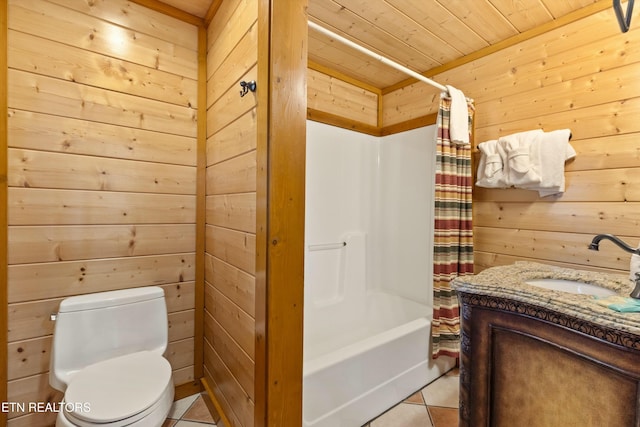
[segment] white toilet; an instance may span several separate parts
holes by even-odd
[[[154,427],[162,425],[172,405],[174,394],[171,365],[163,356],[168,342],[167,312],[163,289],[157,287],[145,287],[71,297],[62,301],[56,319],[51,357],[49,381],[52,387],[65,393],[55,426],[92,426],[113,427],[127,426]]]

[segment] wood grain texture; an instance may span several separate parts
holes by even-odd
[[[51,189],[13,188],[9,189],[9,225],[55,225],[110,224],[191,223],[195,222],[195,196],[156,194],[128,193]]]
[[[35,0],[10,0],[9,7],[11,19],[10,28],[68,45],[80,47],[103,55],[121,58],[147,67],[185,76],[193,79],[197,79],[197,52],[194,29],[188,30],[193,36],[191,48],[185,48],[174,43],[170,34],[166,34],[166,40],[139,32],[134,28],[127,28],[98,16],[87,15],[80,11],[47,2],[45,3]],[[143,14],[148,10],[140,9],[138,13]],[[83,3],[77,2],[81,8]]]
[[[10,149],[8,154],[9,170],[9,186],[16,187],[115,191],[122,192],[145,193],[185,194],[196,195],[196,182],[192,167],[96,157],[85,157],[63,153],[54,153],[30,150]]]
[[[206,230],[202,236],[205,240],[204,351],[204,382],[210,386],[211,397],[232,427],[253,427],[255,393],[253,371],[255,326],[254,307],[256,207],[256,150],[257,129],[255,92],[240,98],[240,80],[258,80],[258,92],[264,83],[258,79],[257,58],[257,2],[253,0],[230,0],[221,3],[207,30],[207,124],[206,158]]]
[[[251,151],[215,165],[210,166],[207,170],[207,195],[213,195],[256,192],[256,155],[255,151]]]
[[[256,197],[255,193],[241,193],[237,194],[230,194],[207,196],[207,223],[213,225],[240,231],[251,233],[255,233],[256,229]]]
[[[568,128],[573,132],[571,142],[578,156],[565,165],[566,191],[560,195],[540,198],[535,191],[474,188],[474,224],[476,228],[475,249],[479,255],[478,270],[501,264],[520,258],[570,267],[623,273],[629,266],[627,254],[614,248],[592,252],[585,249],[594,234],[613,233],[621,236],[634,246],[638,244],[640,219],[637,214],[639,165],[638,123],[636,119],[640,110],[638,87],[634,82],[640,66],[639,30],[620,34],[613,12],[602,4],[594,4],[569,19],[564,18],[545,32],[536,32],[535,38],[523,39],[465,64],[444,70],[433,77],[437,82],[457,86],[476,101],[475,143],[526,130],[540,128],[547,131]],[[421,82],[389,92],[384,91],[384,127],[393,126],[436,111],[438,95]]]
[[[51,40],[15,31],[9,31],[10,49],[9,55],[11,68],[42,74],[73,82],[94,86],[98,86],[115,91],[189,107],[196,105],[197,97],[196,90],[197,82],[192,79],[186,79],[182,76],[150,68],[130,62],[87,51],[77,47],[63,45]]]
[[[195,227],[191,224],[168,224],[146,225],[138,225],[64,226],[15,226],[8,229],[12,250],[9,256],[9,264],[20,264],[105,258],[116,258],[130,256],[139,256],[159,254],[181,253],[193,251],[195,243]]]
[[[9,96],[11,100],[11,108],[58,115],[85,120],[112,124],[192,137],[196,136],[196,117],[195,108],[179,106],[95,87],[14,70],[9,70]]]
[[[231,158],[238,155],[243,154],[256,149],[256,138],[257,140],[256,110],[252,109],[224,128],[210,137],[207,142],[207,164],[208,166]]]
[[[255,315],[255,277],[213,256],[208,255],[206,259],[205,273],[207,281],[234,303],[253,318]]]
[[[225,91],[209,109],[207,124],[207,130],[210,135],[219,131],[249,111],[256,107],[255,95],[251,93],[243,97],[239,97],[240,85],[234,85]],[[257,67],[254,66],[241,76],[240,80],[248,81],[257,80]]]
[[[198,93],[197,26],[125,0],[87,2],[81,1],[10,1],[10,5],[7,67],[11,84],[8,93],[8,139],[4,152],[9,164],[8,237],[11,256],[8,277],[8,344],[11,399],[22,401],[55,401],[61,397],[46,385],[53,324],[48,318],[65,296],[159,284],[164,288],[169,314],[169,347],[167,355],[174,371],[174,384],[180,389],[194,389],[196,317],[195,313],[196,187],[198,100],[207,96]],[[13,425],[49,423],[45,416],[11,414]],[[206,142],[206,132],[200,131],[203,148]]]
[[[324,111],[373,126],[377,126],[377,110],[378,94],[371,92],[339,79],[317,71],[312,69],[308,69],[307,103],[309,108],[317,110]]]
[[[255,24],[247,30],[239,41],[233,40],[228,41],[225,35],[225,42],[236,42],[233,49],[218,66],[217,60],[211,59],[217,63],[212,64],[207,70],[211,74],[208,79],[207,100],[208,105],[213,104],[230,87],[234,85],[239,89],[238,83],[243,75],[255,65],[257,59],[255,53],[257,46],[257,28]],[[213,51],[210,57],[214,57]]]
[[[7,307],[8,299],[7,279],[8,275],[8,224],[7,209],[0,209],[0,324],[7,325],[8,321]],[[8,140],[8,121],[6,112],[8,111],[8,100],[6,96],[0,96],[0,206],[8,206],[8,188],[7,184],[8,162],[7,158]],[[7,70],[8,72],[7,59],[8,45],[7,41],[8,25],[8,9],[7,0],[0,0],[0,93],[6,94],[8,90]],[[0,402],[8,401],[7,382],[8,375],[7,371],[8,357],[7,343],[8,335],[7,328],[0,328]],[[7,425],[7,414],[0,412],[0,424]]]
[[[257,166],[258,174],[257,200],[256,321],[256,399],[255,427],[283,425],[292,426],[302,425],[302,374],[304,246],[304,220],[306,135],[308,38],[306,0],[260,1],[259,49],[262,53],[258,60],[261,78],[269,82],[268,90],[259,94]],[[288,28],[287,32],[279,31],[280,28]]]
[[[254,391],[254,363],[251,357],[239,347],[235,341],[221,325],[217,322],[213,316],[208,314],[205,318],[205,337],[207,341],[215,349],[221,359],[241,386],[244,392],[248,395],[251,400],[255,400]]]
[[[130,128],[52,115],[9,109],[9,131],[11,135],[9,143],[11,147],[54,152],[154,162],[158,163],[196,166],[196,142],[194,138],[151,131],[135,128]]]
[[[9,303],[51,298],[143,286],[150,284],[163,284],[195,280],[194,253],[120,258],[62,262],[14,265],[9,267]]]
[[[246,272],[251,275],[255,275],[256,237],[254,234],[237,231],[222,227],[208,225],[206,230],[207,240],[206,245],[207,249],[207,253],[241,270]]]

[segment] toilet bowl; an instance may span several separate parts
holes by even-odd
[[[164,422],[173,403],[174,391],[171,366],[163,356],[167,343],[167,316],[163,290],[156,287],[148,287],[101,293],[68,298],[61,303],[56,321],[51,359],[50,382],[53,387],[64,392],[64,399],[60,406],[56,426],[72,427],[105,426],[111,427],[130,426],[159,427]]]

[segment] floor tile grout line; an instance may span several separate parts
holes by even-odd
[[[177,423],[183,422],[194,423],[203,426],[210,426],[215,427],[218,425],[215,423],[210,423],[201,421],[186,419],[184,418],[191,408],[195,405],[198,400],[203,398],[201,393],[196,393],[197,396],[191,403],[184,411],[179,418],[166,418],[169,420],[175,421],[174,427],[179,424]],[[186,398],[190,397],[194,395],[184,397]]]

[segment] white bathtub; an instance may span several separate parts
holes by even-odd
[[[380,414],[454,367],[455,360],[446,356],[433,361],[430,356],[430,307],[396,296],[380,292],[370,292],[356,303],[349,301],[314,308],[305,323],[305,348],[303,382],[303,427],[358,427]]]
[[[305,326],[303,397],[303,426],[308,427],[359,427],[452,368],[456,361],[445,357],[432,361],[429,349],[433,294],[432,288],[433,212],[436,126],[432,126],[379,138],[308,121],[307,136],[305,235]]]

